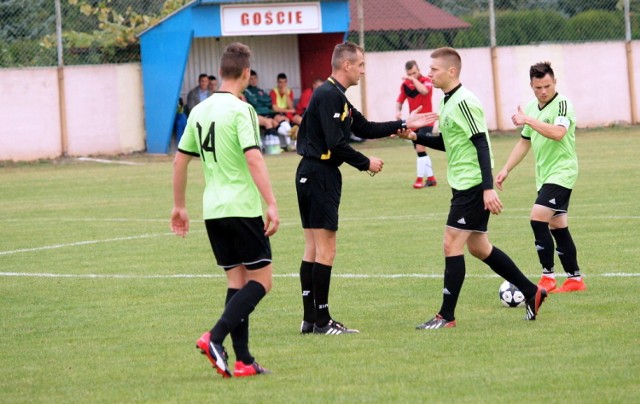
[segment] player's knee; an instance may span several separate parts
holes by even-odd
[[[531,220],[530,223],[532,229],[536,240],[544,240],[550,236],[549,224],[546,222],[534,220]]]

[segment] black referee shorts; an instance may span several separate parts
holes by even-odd
[[[211,246],[218,265],[227,270],[243,264],[247,269],[252,270],[263,268],[272,262],[272,253],[269,239],[264,235],[264,223],[262,217],[249,218],[239,217],[229,217],[231,218],[209,219],[204,221]]]
[[[338,231],[338,213],[341,195],[342,179],[339,168],[316,159],[303,158],[298,166],[295,179],[299,210],[303,229],[324,229],[332,231]]]
[[[484,208],[483,190],[481,184],[466,190],[458,190],[452,189],[453,196],[452,196],[449,214],[447,221],[447,226],[461,230],[479,232],[487,232],[489,219],[490,215],[490,211]]]

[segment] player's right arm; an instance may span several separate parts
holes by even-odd
[[[495,180],[496,187],[500,190],[503,190],[503,183],[507,178],[511,170],[517,166],[524,158],[528,152],[531,147],[531,142],[529,138],[521,137],[518,142],[514,147],[507,161],[502,169],[498,173]]]
[[[186,207],[186,196],[187,178],[188,166],[192,158],[191,155],[178,151],[175,156],[173,166],[173,188],[174,204],[171,215],[170,222],[171,229],[175,234],[184,238],[189,230],[189,219]]]
[[[545,137],[552,140],[559,141],[562,139],[567,132],[571,122],[566,116],[558,116],[553,124],[539,121],[525,114],[521,107],[519,105],[516,112],[512,117],[513,123],[517,126],[527,125],[540,134]]]

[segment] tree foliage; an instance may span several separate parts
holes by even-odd
[[[69,5],[79,13],[79,18],[76,18],[73,28],[63,30],[64,47],[68,50],[69,58],[64,58],[71,63],[97,63],[138,61],[140,52],[137,34],[159,22],[162,18],[186,4],[189,0],[170,0],[164,1],[159,12],[152,14],[145,14],[151,11],[153,2],[147,1],[136,2],[137,6],[134,10],[133,3],[127,5],[110,0],[97,1],[83,0],[68,0]],[[49,48],[55,46],[55,35],[47,35],[42,42],[42,47]],[[86,25],[80,26],[79,21],[84,21]]]

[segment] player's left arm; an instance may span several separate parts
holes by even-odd
[[[567,132],[571,124],[570,120],[566,116],[558,114],[554,120],[553,124],[540,121],[533,118],[525,114],[519,105],[517,111],[512,117],[513,123],[518,126],[527,125],[541,135],[551,140],[560,141]]]
[[[254,182],[266,204],[267,205],[264,230],[267,237],[275,234],[279,226],[279,215],[275,196],[273,192],[268,173],[268,170],[260,149],[256,147],[251,147],[244,152],[248,167]]]
[[[500,214],[502,210],[503,206],[496,191],[493,187],[492,163],[491,152],[488,137],[488,130],[483,109],[479,103],[468,100],[462,100],[458,106],[461,110],[467,127],[469,132],[469,139],[476,150],[478,163],[481,174],[481,186],[483,190],[483,194],[484,208],[494,214]]]

